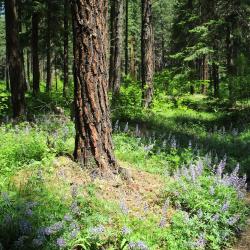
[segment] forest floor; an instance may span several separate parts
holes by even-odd
[[[151,111],[133,118],[113,117],[114,133],[113,137],[116,156],[121,166],[126,169],[125,173],[112,179],[102,179],[94,177],[91,169],[83,169],[68,156],[72,154],[74,146],[74,124],[67,115],[57,115],[53,113],[37,116],[34,121],[19,124],[3,123],[0,127],[0,191],[0,212],[0,249],[85,249],[94,250],[105,249],[110,250],[143,249],[162,250],[225,249],[235,243],[249,216],[247,202],[242,198],[245,192],[242,188],[243,182],[243,173],[249,171],[250,127],[249,110],[237,107],[233,110],[222,109],[224,104],[214,103],[202,96],[182,97],[177,108],[171,101],[159,100],[160,104],[154,106]],[[234,250],[249,249],[249,225]],[[225,171],[232,174],[218,174],[221,164],[221,160],[225,160]],[[239,175],[235,169],[239,162],[241,169]]]

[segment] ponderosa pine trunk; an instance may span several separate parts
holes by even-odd
[[[7,58],[9,69],[10,84],[11,92],[11,96],[13,112],[13,118],[18,118],[25,114],[25,96],[24,89],[25,85],[24,80],[24,71],[22,59],[21,52],[19,37],[18,15],[17,12],[17,4],[16,0],[5,0],[5,7],[6,29],[6,44]]]
[[[33,78],[33,94],[35,94],[39,93],[40,89],[40,69],[39,64],[38,45],[38,34],[39,18],[39,14],[38,12],[34,12],[32,16],[32,60]]]
[[[51,70],[51,10],[51,5],[50,1],[52,0],[47,0],[47,27],[46,44],[46,52],[47,62],[46,71],[47,75],[46,82],[46,91],[49,92],[50,92],[52,87]]]
[[[107,57],[106,51],[107,47],[107,0],[95,0],[89,1],[77,0],[73,0],[72,5],[74,44],[74,58],[75,110],[76,137],[75,144],[74,159],[86,166],[94,164],[98,167],[97,170],[100,174],[105,174],[111,170],[116,169],[117,164],[114,155],[111,135],[112,129],[110,118],[110,113],[108,99],[108,80]]]
[[[69,83],[68,72],[69,71],[68,64],[68,55],[69,37],[69,22],[68,18],[69,4],[69,0],[64,0],[64,75],[63,92],[63,96],[66,97],[67,95],[68,81]]]
[[[152,101],[154,88],[153,87],[154,64],[154,50],[153,46],[154,42],[153,36],[152,17],[152,5],[151,0],[143,0],[141,1],[142,7],[142,20],[141,43],[141,67],[142,89],[142,102],[143,107],[148,108],[150,105]]]
[[[110,60],[110,66],[109,64],[110,69],[109,82],[109,86],[112,87],[113,93],[114,96],[118,95],[120,91],[121,73],[121,57],[122,43],[123,11],[123,0],[113,0],[111,4],[111,29],[113,29],[111,32],[111,48],[110,53],[111,51]]]

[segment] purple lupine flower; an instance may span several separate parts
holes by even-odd
[[[213,215],[211,219],[213,220],[211,221],[217,222],[218,221],[220,216],[218,215],[220,214],[217,214]]]
[[[78,206],[77,201],[74,201],[71,205],[71,211],[73,214],[80,215],[80,208]]]
[[[238,220],[239,222],[240,216],[238,215],[234,215],[236,216],[230,217],[227,221],[227,223],[231,226],[235,225],[237,222]]]
[[[222,206],[221,211],[224,212],[228,210],[230,204],[229,201],[226,201]]]
[[[138,250],[148,250],[149,249],[147,245],[142,241],[138,241],[137,244],[137,246]]]
[[[44,239],[42,238],[36,238],[34,239],[33,239],[32,243],[34,247],[39,247],[43,245],[44,241]]]
[[[197,215],[199,219],[203,217],[203,213],[202,209],[199,209],[197,213]]]
[[[124,129],[124,132],[127,133],[129,129],[128,122],[127,122]]]
[[[176,149],[177,147],[177,143],[175,137],[173,137],[170,142],[170,145],[172,149]]]
[[[64,248],[66,245],[66,243],[64,239],[60,237],[60,239],[59,237],[56,241],[56,243],[59,247],[60,248]]]
[[[97,236],[104,233],[105,231],[105,229],[103,225],[99,225],[101,226],[94,227],[89,229],[90,234],[94,236]]]
[[[68,214],[67,213],[64,217],[64,220],[67,222],[69,222],[73,220],[73,219],[72,215]]]
[[[125,235],[123,236],[130,234],[131,233],[131,229],[125,226],[124,225],[121,231],[122,235]]]
[[[74,230],[70,233],[70,237],[73,239],[76,238],[79,233],[79,230]]]
[[[210,187],[209,191],[210,195],[214,195],[215,194],[215,190],[213,186],[210,186]]]
[[[74,222],[72,222],[69,227],[71,228],[69,229],[73,229],[74,231],[74,229],[79,230],[79,228],[80,228],[78,224]]]
[[[25,220],[21,220],[19,223],[19,227],[21,232],[23,235],[27,235],[31,233],[32,231],[32,226],[30,222]]]
[[[222,177],[222,175],[226,165],[226,161],[224,160],[222,160],[218,166],[216,172],[217,177],[221,179]]]
[[[196,172],[197,176],[201,176],[203,172],[203,167],[204,169],[203,164],[203,163],[201,159],[199,159],[196,167]]]
[[[162,216],[161,220],[160,221],[159,226],[160,228],[164,228],[166,226],[167,222],[167,220],[165,216]]]
[[[76,198],[78,194],[78,186],[77,185],[73,185],[71,188],[71,196],[74,198]]]
[[[194,245],[196,248],[197,249],[204,249],[206,245],[207,241],[206,240],[204,232],[203,234],[200,234],[199,238],[197,240],[194,244]]]
[[[136,243],[134,242],[129,242],[128,245],[128,249],[131,250],[135,249],[136,247]]]
[[[190,169],[190,173],[193,183],[196,179],[196,174],[195,169],[193,164],[191,164]]]
[[[27,210],[26,208],[25,214],[26,216],[31,217],[33,215],[33,211],[29,208]]]
[[[117,132],[119,127],[119,120],[117,120],[114,126],[114,131]]]
[[[129,213],[129,209],[128,209],[124,200],[121,200],[120,203],[120,208],[122,212],[122,213],[127,215]]]

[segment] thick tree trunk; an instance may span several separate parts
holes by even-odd
[[[143,94],[142,97],[143,103],[143,107],[148,108],[150,105],[152,101],[153,95],[153,86],[154,64],[154,51],[153,47],[154,41],[153,37],[152,16],[152,5],[151,0],[143,0],[141,1],[142,5],[142,20],[141,43],[141,68],[142,86],[142,90]]]
[[[47,43],[46,47],[47,51],[46,53],[47,59],[47,65],[46,70],[47,74],[46,85],[46,91],[49,92],[51,91],[52,84],[51,73],[51,10],[51,5],[50,0],[48,0],[47,3],[47,32],[46,43]]]
[[[70,0],[64,0],[64,77],[63,92],[63,96],[66,97],[67,95],[68,81],[68,70],[69,72],[68,65],[68,55],[69,33],[69,24],[68,19],[69,3],[68,1]]]
[[[125,0],[125,47],[124,45],[125,51],[125,75],[128,75],[129,62],[129,58],[128,43],[128,21],[129,17],[128,16],[129,12],[128,10],[129,0]]]
[[[107,0],[95,0],[91,1],[73,0],[72,4],[74,43],[74,71],[75,93],[75,112],[76,134],[74,157],[77,161],[86,166],[93,164],[98,166],[97,170],[101,175],[111,171],[109,169],[116,169],[117,164],[113,152],[113,147],[111,135],[112,130],[108,100],[108,75],[106,54],[107,44],[107,27],[106,22],[107,4]]]
[[[39,93],[40,89],[40,75],[39,64],[38,45],[38,32],[39,18],[39,14],[36,12],[34,12],[32,16],[32,60],[33,78],[33,93],[35,94]]]
[[[114,96],[118,95],[120,91],[121,73],[121,57],[122,41],[122,37],[123,15],[123,0],[115,0],[112,2],[111,11],[111,18],[114,20],[111,20],[111,28],[113,29],[111,32],[111,43],[110,68],[109,85],[112,87]]]
[[[9,66],[10,85],[11,89],[11,96],[13,112],[13,117],[18,118],[25,114],[25,102],[24,85],[25,87],[24,78],[24,72],[21,54],[20,41],[19,43],[18,20],[16,5],[16,0],[5,0],[5,7],[6,29],[6,42],[7,58]]]

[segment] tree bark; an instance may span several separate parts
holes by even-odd
[[[75,114],[76,134],[74,158],[83,165],[86,166],[93,164],[97,166],[97,171],[104,175],[117,167],[117,164],[113,152],[112,137],[111,139],[112,128],[110,120],[110,113],[108,101],[108,76],[106,52],[107,46],[107,27],[106,22],[107,4],[107,0],[95,0],[89,1],[73,0],[72,5],[74,44],[74,69],[75,99]]]
[[[152,101],[153,95],[153,86],[154,64],[154,51],[153,47],[154,41],[153,37],[152,16],[152,5],[151,0],[143,0],[141,1],[142,7],[142,20],[141,43],[141,66],[142,88],[142,95],[143,107],[148,108],[150,105]]]
[[[18,17],[17,10],[17,4],[16,0],[5,0],[5,7],[6,29],[6,43],[7,59],[9,66],[9,71],[11,92],[11,96],[13,112],[13,118],[19,118],[25,114],[25,102],[24,85],[25,87],[24,78],[24,72],[21,54],[21,51],[19,37]]]
[[[33,94],[35,94],[39,93],[40,89],[40,73],[38,49],[38,34],[39,18],[39,14],[36,12],[34,12],[32,16],[32,60],[33,78]]]
[[[125,75],[128,75],[129,62],[129,58],[128,43],[128,19],[129,19],[128,15],[129,13],[128,8],[129,3],[128,1],[130,0],[125,0],[125,47],[124,45],[125,51]]]
[[[47,74],[46,85],[46,91],[49,92],[51,91],[52,84],[51,73],[51,10],[51,5],[50,1],[52,0],[48,0],[47,3],[47,33],[46,42],[47,56],[46,54],[47,60],[47,66],[46,70]]]
[[[68,81],[69,83],[68,77],[68,73],[69,69],[68,64],[68,50],[69,38],[68,40],[69,34],[69,25],[68,18],[69,4],[68,0],[64,0],[64,77],[63,92],[63,96],[66,97],[67,95]]]
[[[114,96],[118,95],[120,91],[121,73],[121,55],[122,41],[123,11],[123,0],[114,0],[112,1],[111,10],[111,28],[113,29],[111,32],[111,47],[110,64],[110,68],[109,85],[112,87]]]

